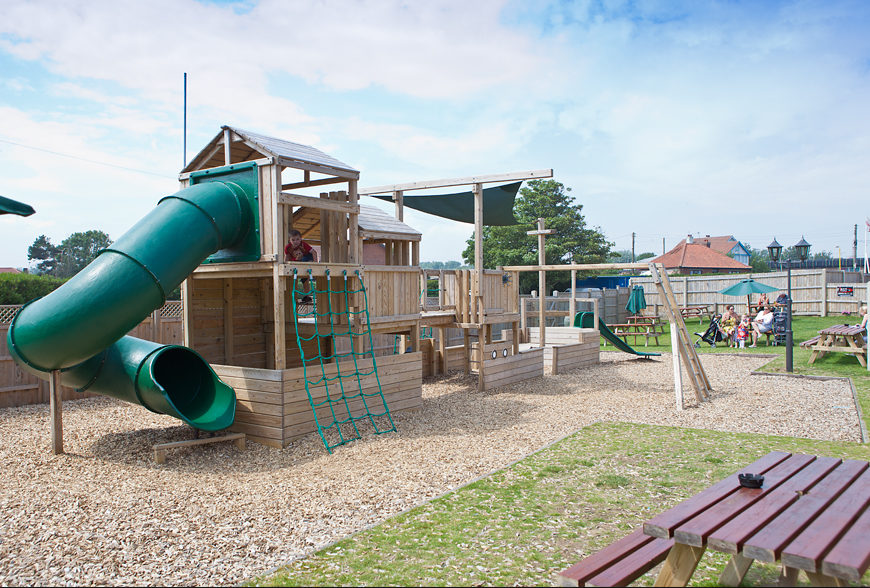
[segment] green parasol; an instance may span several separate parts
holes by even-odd
[[[644,309],[647,307],[645,300],[644,290],[642,286],[636,284],[632,289],[630,293],[629,299],[625,307],[627,311],[633,315],[639,314]]]
[[[752,279],[744,279],[733,285],[718,291],[722,294],[732,296],[747,296],[747,309],[750,309],[750,298],[752,294],[771,293],[779,290],[778,289],[756,281]]]
[[[28,216],[34,214],[35,210],[31,206],[11,199],[0,196],[0,215],[5,214],[15,214],[21,216]]]

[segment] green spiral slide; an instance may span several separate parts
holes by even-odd
[[[158,206],[108,248],[100,252],[96,259],[57,290],[24,306],[15,317],[6,337],[10,354],[19,366],[45,380],[53,370],[61,370],[61,384],[85,391],[112,396],[179,419],[199,429],[213,431],[228,427],[234,422],[236,402],[235,391],[220,380],[208,363],[196,352],[183,346],[159,344],[124,335],[166,301],[166,294],[174,290],[199,264],[259,258],[256,164],[240,164],[191,175],[190,186],[159,201]]]

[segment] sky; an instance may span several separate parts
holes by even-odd
[[[117,239],[166,195],[178,190],[177,175],[184,163],[183,76],[188,73],[187,158],[192,158],[225,124],[313,146],[361,171],[360,187],[551,168],[581,206],[588,227],[598,227],[615,248],[647,252],[661,253],[688,235],[733,235],[748,246],[763,249],[774,237],[786,247],[804,237],[818,250],[850,257],[857,224],[859,255],[863,255],[870,179],[870,1],[635,1],[433,0],[429,2],[378,0],[199,0],[1,0],[0,5],[0,194],[33,205],[33,217],[0,216],[0,266],[27,267],[27,247],[42,233],[57,244],[73,232],[100,229]],[[474,226],[406,210],[405,222],[423,232],[422,261],[458,260]],[[360,202],[390,210],[391,205],[364,196]]]

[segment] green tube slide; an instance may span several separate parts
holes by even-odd
[[[218,251],[228,251],[256,233],[256,189],[231,177],[214,177],[161,199],[156,208],[60,288],[42,298],[30,302],[18,312],[8,330],[7,343],[11,356],[21,368],[46,380],[52,370],[62,370],[61,382],[78,390],[107,395],[144,406],[154,412],[171,415],[199,429],[213,431],[228,427],[234,422],[236,401],[234,390],[220,380],[208,363],[197,352],[181,346],[159,344],[125,335],[153,311],[163,306],[167,296],[201,263]]]

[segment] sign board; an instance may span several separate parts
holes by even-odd
[[[850,286],[837,286],[837,296],[847,296],[851,297],[854,296],[854,287]]]

